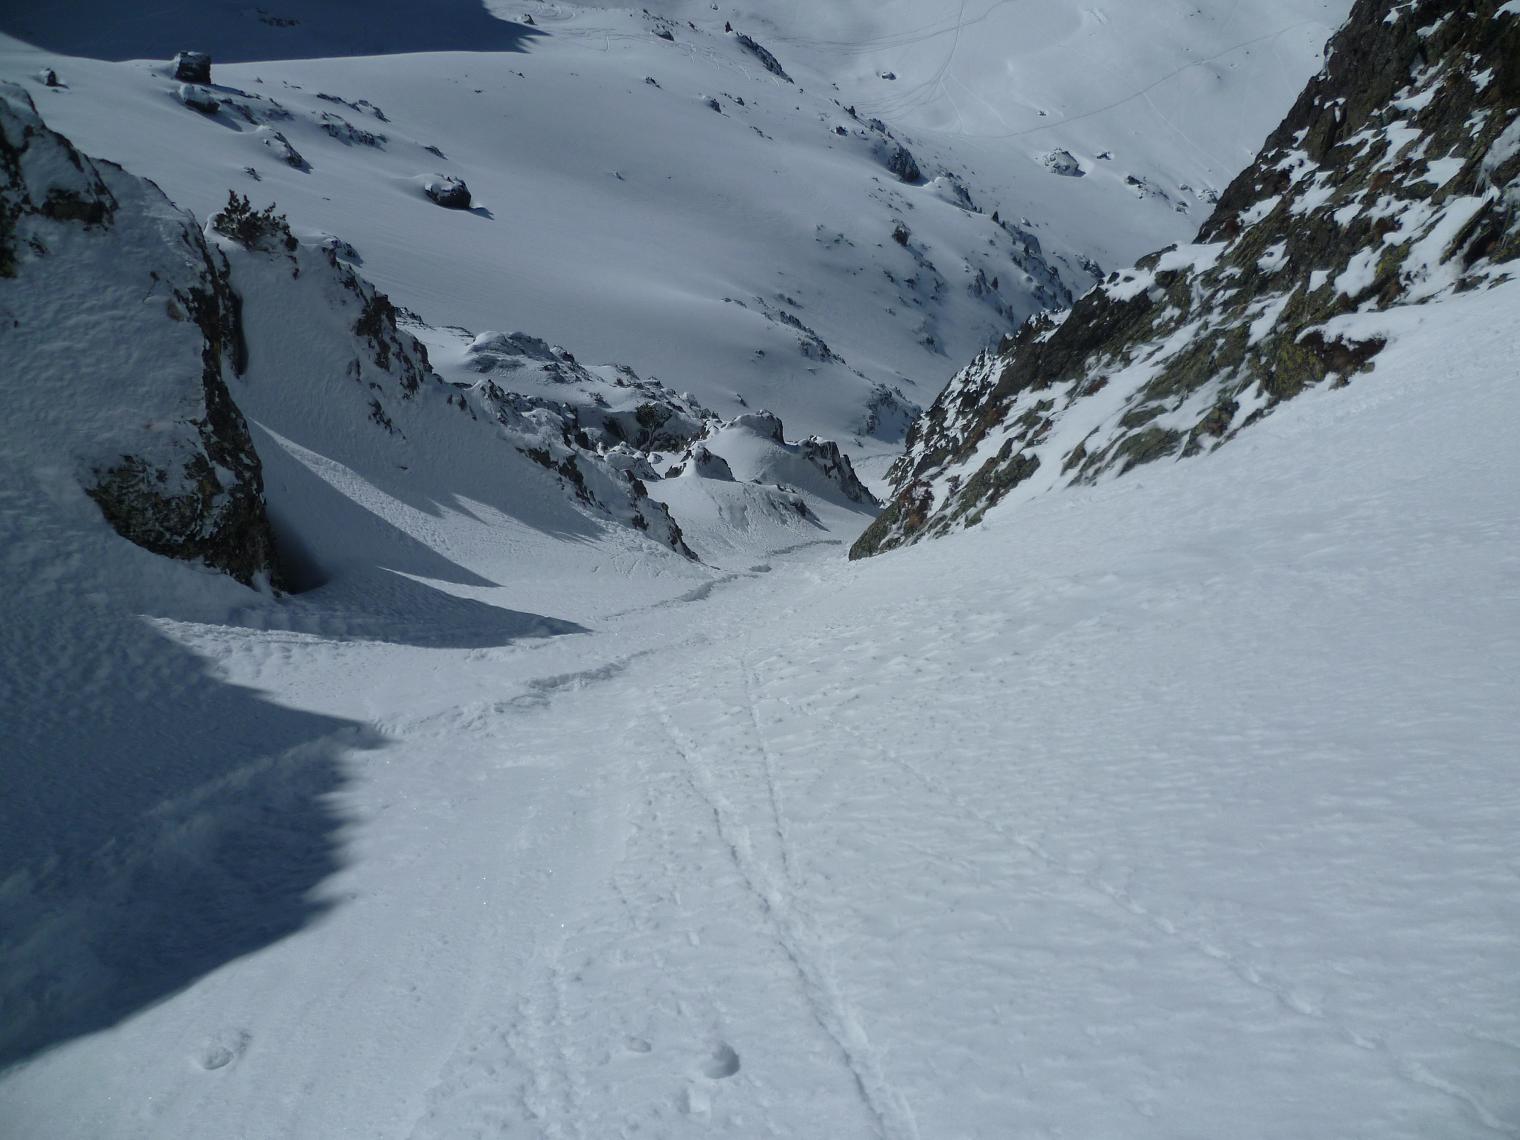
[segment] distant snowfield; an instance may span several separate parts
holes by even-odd
[[[957,368],[1044,304],[1021,237],[990,222],[992,213],[1038,241],[1044,260],[1075,293],[1094,282],[1083,258],[1107,270],[1171,241],[1185,241],[1312,73],[1347,0],[1096,6],[914,0],[751,4],[663,3],[643,9],[543,1],[492,5],[507,23],[466,2],[429,5],[423,20],[398,0],[366,5],[363,21],[330,0],[296,0],[276,10],[221,3],[102,8],[97,0],[67,0],[3,14],[0,29],[65,54],[57,57],[0,36],[0,76],[20,80],[53,65],[67,88],[35,91],[43,117],[88,153],[122,162],[203,218],[224,204],[229,187],[280,206],[300,233],[334,233],[358,249],[366,276],[431,323],[529,331],[595,362],[618,361],[694,395],[723,416],[768,406],[796,433],[836,437],[879,475],[902,427],[871,427],[868,406],[882,385],[926,406]],[[161,63],[183,46],[212,51],[216,84],[248,93],[259,123],[226,111],[211,120],[178,102]],[[464,177],[480,207],[471,214],[436,209],[420,193],[421,180],[438,172]],[[885,170],[873,115],[916,155],[926,180],[907,187]],[[774,52],[795,83],[774,76],[721,29],[728,20]],[[306,162],[287,167],[269,133],[278,130]],[[1053,173],[1048,156],[1066,151],[1083,176]],[[800,336],[791,319],[815,332],[829,355]],[[956,205],[956,179],[982,214]],[[900,220],[912,234],[905,247],[890,236]]]
[[[755,563],[741,550],[727,572],[589,556],[507,575],[527,555],[449,539],[485,531],[466,513],[430,519],[436,540],[502,588],[444,588],[574,622],[585,630],[494,645],[357,630],[264,631],[259,621],[157,620],[143,630],[179,653],[182,688],[200,661],[239,702],[210,724],[166,703],[207,746],[265,731],[275,751],[157,814],[163,830],[132,883],[63,919],[81,934],[143,906],[157,937],[208,968],[145,1009],[12,1068],[0,1083],[0,1117],[26,1137],[888,1136],[1494,1136],[1520,1133],[1516,1083],[1520,734],[1513,698],[1520,667],[1520,461],[1511,438],[1514,284],[1381,318],[1392,343],[1350,388],[1304,395],[1219,454],[992,513],[977,531],[856,565],[818,544]],[[309,916],[247,953],[224,955],[243,864],[314,876]],[[188,699],[146,674],[140,688],[78,692],[79,714],[130,727],[133,705]],[[313,850],[311,812],[327,820],[330,866]],[[53,655],[95,654],[98,637],[52,644]],[[21,952],[8,967],[48,971]]]

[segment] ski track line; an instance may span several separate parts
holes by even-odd
[[[716,786],[712,772],[699,747],[681,732],[670,716],[665,705],[656,697],[657,713],[670,742],[685,765],[687,783],[713,817],[717,835],[770,926],[773,939],[795,971],[814,1018],[839,1049],[862,1100],[883,1140],[918,1140],[919,1134],[910,1109],[882,1072],[870,1040],[840,990],[831,970],[808,944],[813,940],[803,932],[784,895],[777,889],[768,868],[755,857],[734,810]]]
[[[891,751],[883,754],[926,788],[990,830],[1005,837],[1054,872],[1078,882],[1108,899],[1113,905],[1153,927],[1170,940],[1223,965],[1237,980],[1272,997],[1287,1013],[1321,1024],[1358,1048],[1386,1056],[1394,1073],[1404,1080],[1444,1094],[1462,1104],[1479,1124],[1499,1135],[1520,1140],[1520,1127],[1495,1115],[1474,1093],[1429,1071],[1426,1067],[1397,1053],[1383,1040],[1365,1035],[1292,993],[1292,986],[1274,981],[1252,964],[1229,951],[1183,930],[1176,922],[1140,904],[1127,891],[1074,868],[1047,851],[1039,842],[1014,832],[996,818],[987,815],[952,790]]]
[[[791,855],[793,844],[785,819],[777,778],[775,757],[759,716],[755,686],[757,675],[746,657],[741,655],[740,669],[745,691],[746,704],[759,748],[775,832],[778,840],[783,874],[791,896],[800,884]]]

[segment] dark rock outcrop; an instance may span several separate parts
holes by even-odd
[[[1328,49],[1328,60],[1250,166],[1230,184],[1193,245],[1153,253],[1094,289],[1064,315],[1037,317],[958,374],[908,435],[908,450],[892,470],[894,501],[851,550],[856,558],[978,521],[990,506],[1009,496],[1130,471],[1141,464],[1212,450],[1311,385],[1342,384],[1373,366],[1383,343],[1371,318],[1390,307],[1431,302],[1514,275],[1520,254],[1520,13],[1497,0],[1359,0]]]
[[[799,441],[798,447],[800,455],[813,466],[851,502],[874,508],[879,507],[879,502],[858,478],[849,459],[834,441],[811,436]]]
[[[757,58],[767,71],[789,83],[793,82],[774,55],[748,35],[743,33],[739,33],[735,35],[737,42]]]
[[[238,299],[229,285],[225,260],[208,246],[194,220],[171,205],[156,187],[108,163],[91,161],[43,123],[27,95],[14,85],[0,85],[0,303],[16,317],[0,326],[0,356],[7,360],[3,381],[26,386],[7,397],[8,414],[36,417],[35,432],[57,443],[59,460],[73,464],[81,485],[119,535],[156,554],[205,563],[247,584],[276,582],[274,543],[265,508],[260,462],[225,378],[242,369],[245,358]],[[90,313],[89,323],[71,335],[53,325],[57,312]],[[61,353],[70,336],[86,338]]]
[[[439,174],[433,176],[424,183],[424,192],[434,202],[443,208],[465,210],[469,209],[472,203],[472,195],[463,179]]]
[[[888,151],[885,162],[886,168],[903,183],[915,183],[921,180],[922,172],[913,155],[902,144],[894,144]]]
[[[179,82],[189,84],[210,84],[212,59],[208,53],[194,51],[181,51],[174,57],[174,79]]]

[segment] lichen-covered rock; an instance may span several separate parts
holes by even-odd
[[[118,534],[153,553],[205,563],[249,585],[276,581],[274,543],[265,508],[260,461],[226,382],[246,360],[237,298],[229,285],[225,260],[205,242],[193,218],[175,208],[155,186],[108,163],[91,161],[44,124],[24,90],[0,83],[0,310],[0,356],[8,417],[25,422],[29,434],[49,442],[49,461],[68,467]],[[59,314],[74,314],[70,325],[59,325]]]
[[[1382,343],[1374,316],[1389,307],[1431,302],[1520,272],[1520,11],[1497,0],[1357,0],[1347,22],[1330,43],[1327,62],[1253,162],[1225,191],[1194,244],[1149,255],[1088,293],[1066,314],[1038,317],[960,372],[909,433],[907,452],[892,469],[895,499],[851,551],[856,557],[977,522],[991,504],[1212,449],[1311,385],[1345,383],[1373,366]]]

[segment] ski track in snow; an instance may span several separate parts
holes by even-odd
[[[878,1135],[888,1140],[917,1137],[918,1132],[904,1104],[882,1074],[880,1064],[855,1012],[845,1003],[831,969],[815,950],[816,938],[807,934],[785,891],[777,883],[771,869],[754,851],[749,828],[742,822],[743,816],[726,797],[702,748],[682,733],[663,706],[658,714],[672,744],[683,761],[691,787],[711,813],[716,832],[763,913],[776,942],[796,972],[815,1019],[839,1049],[864,1102],[874,1118]],[[783,866],[787,860],[788,843],[777,814],[775,833]],[[768,779],[772,797],[775,784]]]
[[[175,933],[175,890],[229,835],[254,904],[284,889],[311,913],[218,957],[228,916],[206,905],[211,954],[169,989],[0,1073],[0,1131],[39,1140],[181,1137],[604,1140],[611,1137],[1239,1137],[1520,1138],[1520,866],[1515,685],[1520,669],[1514,298],[1513,285],[1399,318],[1375,370],[1339,392],[1309,392],[1216,455],[991,513],[978,530],[855,566],[841,561],[858,513],[792,526],[714,513],[681,522],[710,565],[693,566],[628,534],[555,540],[498,511],[400,509],[347,467],[324,475],[479,583],[406,581],[411,612],[373,597],[384,574],[275,605],[225,601],[236,588],[179,566],[161,580],[200,599],[158,615],[154,558],[101,536],[96,579],[52,558],[47,515],[4,551],[39,599],[81,589],[61,631],[20,612],[18,668],[84,659],[58,715],[101,722],[92,746],[118,753],[115,730],[155,720],[127,761],[194,726],[188,768],[227,745],[235,762],[150,803],[131,833],[100,836],[77,883],[52,884],[53,866],[0,875],[0,903],[29,918],[38,882],[66,902],[6,949],[45,998],[77,972],[83,998],[113,985],[112,936],[140,903]],[[522,191],[515,168],[554,139],[553,185],[582,186],[580,130],[598,127],[641,160],[632,98],[659,99],[654,139],[709,138],[743,121],[699,106],[709,80],[743,93],[795,156],[840,171],[824,102],[789,120],[790,88],[709,30],[661,47],[633,14],[562,8],[541,14],[558,39],[507,61],[459,53],[436,116],[417,61],[309,61],[227,67],[306,112],[295,78],[381,99],[392,112],[396,164],[433,133],[500,205]],[[1151,93],[1183,74],[1305,27],[1269,5],[1229,3],[1207,59],[1158,53],[1093,83],[1093,109],[1021,129],[1034,86],[999,104],[967,69],[1008,0],[971,15],[963,1],[874,37],[766,31],[804,79],[810,57],[837,55],[870,72],[902,53],[901,86],[839,89],[840,102],[921,119],[945,102],[953,124],[927,137],[1003,140],[1087,123],[1127,106],[1117,137],[1159,120],[1170,145],[1141,153],[1177,175],[1220,165],[1227,131],[1201,102],[1169,117]],[[401,266],[429,304],[470,294],[480,321],[514,319],[546,287],[564,292],[563,235],[512,232],[539,259],[504,281],[480,226],[394,192],[376,222],[342,195],[378,175],[312,129],[317,171],[268,170],[268,191],[305,220],[350,221],[374,266]],[[649,321],[626,282],[567,323],[652,352],[701,333],[717,298],[788,289],[867,345],[860,316],[769,272],[767,234],[802,234],[789,266],[815,266],[819,204],[801,196],[747,244],[715,251],[689,235],[679,263],[703,271],[664,302],[680,323]],[[246,156],[200,122],[138,65],[61,64],[71,89],[44,96],[71,129],[137,141],[123,157],[172,155],[165,184],[221,193]],[[599,192],[565,215],[638,227],[731,192],[714,234],[745,229],[748,132],[710,183],[696,166],[651,167],[642,212]],[[1014,164],[973,186],[1019,185],[1054,250],[1084,216],[1119,240],[1093,189]],[[760,316],[728,307],[733,343],[682,358],[716,399],[752,350]],[[312,868],[279,846],[285,814],[319,805],[335,855]],[[642,285],[651,235],[613,242],[590,236]],[[914,232],[953,235],[980,219],[924,201]],[[473,96],[511,131],[467,153]],[[824,387],[800,381],[797,407],[844,426],[849,407],[810,408]],[[122,569],[154,604],[109,611]],[[514,615],[490,638],[471,625],[497,606]],[[84,781],[77,798],[86,818],[102,794]],[[285,717],[288,747],[263,738]]]

